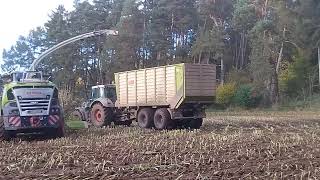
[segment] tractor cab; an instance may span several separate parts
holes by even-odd
[[[91,100],[89,101],[93,101],[99,98],[107,98],[114,102],[116,101],[116,90],[115,85],[99,85],[97,86],[93,86],[92,89],[91,96]]]

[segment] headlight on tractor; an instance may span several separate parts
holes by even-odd
[[[50,114],[59,114],[60,113],[60,109],[58,108],[51,108],[50,112],[52,113]]]
[[[13,115],[19,115],[19,113],[20,115],[19,110],[13,110],[8,114]]]

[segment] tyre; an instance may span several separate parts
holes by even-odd
[[[61,119],[63,120],[59,122],[59,127],[54,129],[51,129],[47,131],[46,132],[47,137],[50,138],[56,139],[57,138],[61,138],[65,137],[65,126],[64,119]]]
[[[151,108],[143,108],[145,109],[141,109],[138,113],[137,118],[139,127],[144,128],[152,128],[154,126],[153,122],[154,110]]]
[[[156,129],[160,130],[169,129],[173,129],[174,127],[174,123],[172,119],[171,118],[170,114],[168,110],[164,108],[160,108],[162,109],[157,109],[154,115],[154,124]]]
[[[63,123],[56,131],[56,137],[59,138],[65,137],[65,127]]]
[[[63,127],[58,127],[60,128],[53,129],[49,131],[46,132],[46,134],[47,138],[54,139],[58,138],[62,138],[65,137],[65,132]]]
[[[91,120],[92,124],[96,127],[110,126],[112,121],[113,121],[113,114],[112,109],[104,107],[103,106],[102,104],[98,103],[96,104],[94,104],[91,110]]]
[[[4,140],[7,141],[11,139],[9,132],[5,130],[4,121],[4,120],[1,116],[0,118],[0,140]]]
[[[84,119],[80,111],[79,110],[75,110],[72,114],[72,117],[76,120],[83,121]]]
[[[203,123],[203,119],[201,118],[197,119],[191,119],[188,123],[188,127],[191,129],[200,129]]]

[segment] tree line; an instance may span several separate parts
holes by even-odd
[[[15,69],[28,67],[37,56],[57,43],[80,34],[103,29],[114,29],[119,31],[119,36],[113,37],[99,36],[77,42],[59,50],[48,57],[39,67],[43,70],[54,74],[56,83],[74,93],[79,94],[79,88],[89,89],[91,85],[99,83],[110,83],[113,79],[113,72],[185,62],[194,63],[216,63],[219,68],[219,81],[226,86],[232,82],[238,88],[243,85],[249,85],[262,96],[264,104],[275,104],[284,99],[296,97],[305,97],[317,92],[319,83],[317,63],[320,35],[320,2],[316,0],[96,0],[90,1],[82,0],[74,0],[74,10],[68,12],[62,5],[52,12],[48,21],[43,26],[33,29],[27,37],[21,36],[11,48],[3,51],[4,63],[1,68],[7,72]],[[225,99],[224,104],[229,101]]]

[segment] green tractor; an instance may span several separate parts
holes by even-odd
[[[132,123],[132,119],[126,115],[122,115],[122,113],[115,107],[116,99],[117,101],[116,88],[114,84],[110,84],[108,85],[99,85],[91,87],[91,96],[89,101],[83,103],[81,107],[77,107],[73,113],[74,118],[79,120],[88,122],[92,126],[97,127],[110,126],[112,122],[115,125],[121,125],[130,126]]]
[[[10,78],[3,87],[1,101],[0,135],[0,138],[8,140],[20,134],[45,134],[55,138],[64,136],[65,130],[64,128],[65,124],[62,109],[59,102],[58,93],[58,89],[53,83],[48,80],[46,80],[41,72],[31,71],[25,72],[15,72],[6,78]]]

